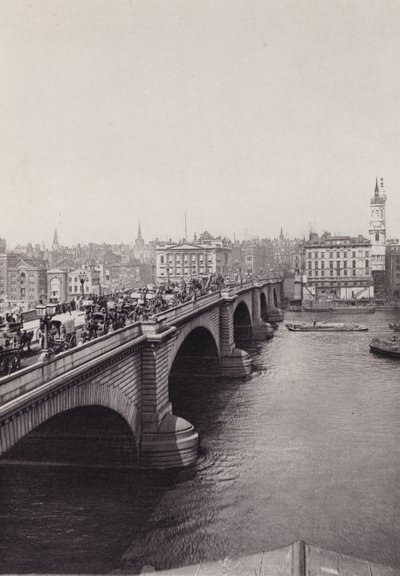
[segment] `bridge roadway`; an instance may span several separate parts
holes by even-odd
[[[187,466],[193,464],[198,458],[198,434],[190,423],[174,414],[169,397],[169,378],[185,364],[203,371],[212,356],[221,376],[242,379],[250,374],[252,367],[250,355],[236,347],[235,338],[242,329],[255,340],[271,337],[271,326],[266,322],[278,322],[284,318],[279,308],[282,296],[282,279],[274,278],[248,283],[205,296],[166,311],[148,321],[135,323],[61,354],[46,362],[41,362],[0,379],[0,455],[5,455],[8,450],[39,425],[60,413],[95,405],[114,411],[128,424],[132,438],[132,460],[136,466],[160,468]]]

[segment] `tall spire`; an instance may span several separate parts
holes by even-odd
[[[378,179],[376,176],[376,182],[375,193],[375,197],[378,197],[379,195],[379,188],[378,183]]]
[[[54,232],[53,238],[52,249],[58,249],[59,247],[59,243],[58,238],[57,229],[55,229]]]
[[[141,230],[141,226],[140,221],[139,219],[138,230],[138,239],[141,239],[142,237]]]

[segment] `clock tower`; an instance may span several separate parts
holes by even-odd
[[[381,177],[379,186],[377,178],[374,194],[370,202],[370,214],[369,235],[371,243],[371,269],[374,280],[375,290],[375,296],[384,293],[385,254],[386,240],[386,217],[385,213],[386,195],[383,184],[383,180]]]

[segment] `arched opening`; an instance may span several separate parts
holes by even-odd
[[[55,299],[59,301],[61,300],[61,281],[58,277],[53,277],[50,281],[50,297]]]
[[[263,321],[267,321],[268,313],[268,309],[267,300],[265,294],[262,292],[261,291],[260,298],[260,312],[261,318]]]
[[[252,336],[252,326],[250,314],[249,310],[247,306],[244,302],[240,302],[236,308],[233,316],[234,330],[234,339],[236,344],[243,341],[251,340]]]
[[[202,327],[197,327],[186,338],[177,352],[169,373],[169,395],[174,414],[187,420],[197,427],[198,421],[198,413],[202,411],[201,407],[209,398],[208,389],[213,388],[220,374],[220,363],[218,349],[213,336],[209,330]]]
[[[18,442],[4,455],[3,459],[16,461],[50,463],[73,465],[113,467],[137,467],[138,463],[136,443],[132,432],[126,421],[115,411],[99,406],[85,406],[66,411],[51,418],[37,427]]]

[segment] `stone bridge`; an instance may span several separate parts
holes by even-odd
[[[282,290],[282,279],[275,278],[245,284],[204,296],[195,301],[188,302],[160,314],[149,321],[132,324],[59,355],[47,362],[41,362],[0,379],[0,455],[4,458],[46,424],[63,416],[68,442],[73,447],[77,413],[89,420],[91,407],[96,407],[105,418],[116,417],[129,441],[129,463],[134,466],[160,468],[178,467],[193,464],[198,458],[199,437],[192,424],[173,414],[170,385],[174,376],[190,378],[195,373],[210,374],[241,379],[249,375],[252,368],[251,357],[235,345],[242,335],[258,340],[272,337],[270,323],[280,322],[283,317],[279,308]]]

